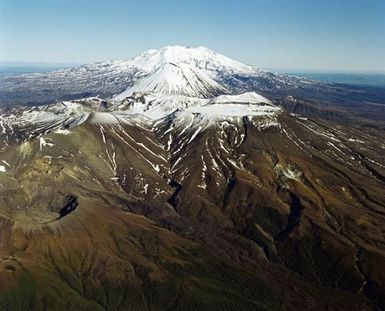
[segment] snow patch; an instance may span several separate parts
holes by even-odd
[[[69,130],[67,129],[66,129],[58,129],[54,131],[54,133],[64,135],[69,135],[73,133]]]
[[[54,143],[50,143],[46,141],[43,137],[40,137],[39,139],[40,151],[44,150],[43,149],[43,147],[47,146],[51,148],[54,146]]]
[[[196,137],[199,133],[201,131],[202,127],[200,126],[191,137],[187,143],[188,144],[192,142]]]

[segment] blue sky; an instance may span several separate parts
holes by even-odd
[[[286,68],[332,70],[373,71],[385,71],[385,0],[196,0],[173,0],[169,1],[141,0],[132,1],[120,0],[0,0],[0,61],[56,62],[67,63],[82,63],[108,59],[128,59],[145,50],[175,44],[190,46],[205,46],[235,59],[264,68]]]

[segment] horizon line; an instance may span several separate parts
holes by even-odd
[[[309,68],[282,67],[261,67],[253,65],[247,64],[254,67],[272,72],[287,73],[302,73],[337,74],[374,74],[385,75],[385,70],[350,69],[331,69]],[[47,67],[62,66],[65,70],[65,67],[71,68],[88,64],[97,63],[105,61],[115,61],[112,59],[107,60],[103,60],[87,62],[55,62],[33,61],[0,61],[0,66],[18,67],[27,66],[38,66]]]

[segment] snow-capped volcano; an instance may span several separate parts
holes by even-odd
[[[51,103],[59,100],[78,99],[93,96],[99,96],[107,99],[114,97],[121,99],[137,91],[144,92],[154,92],[164,94],[183,95],[204,98],[209,98],[223,94],[239,94],[247,91],[261,93],[265,96],[281,94],[287,95],[287,90],[313,89],[319,84],[306,80],[268,72],[232,59],[204,47],[193,48],[178,46],[168,46],[157,50],[150,49],[126,61],[104,61],[53,72],[32,74],[0,78],[0,105],[11,103],[26,103],[30,104],[43,103]]]
[[[114,98],[119,99],[132,95],[135,92],[152,92],[171,95],[182,95],[205,98],[209,98],[217,95],[231,93],[226,88],[215,81],[221,71],[242,73],[246,74],[258,71],[259,70],[231,59],[204,47],[192,48],[177,46],[169,46],[158,50],[149,50],[141,54],[129,61],[121,65],[121,67],[131,68],[135,68],[136,71],[133,85]]]
[[[205,72],[208,74],[226,70],[226,71],[250,73],[255,72],[256,68],[242,63],[222,55],[204,47],[199,47],[195,48],[179,46],[168,46],[158,50],[150,49],[140,54],[122,65],[128,67],[133,66],[149,73],[165,64],[170,63],[177,65],[185,64]]]
[[[255,92],[233,92],[224,85],[216,81],[224,72],[242,74],[257,73],[258,69],[240,63],[203,47],[195,48],[189,48],[177,46],[170,46],[159,50],[149,50],[126,62],[113,62],[101,63],[63,71],[67,73],[89,71],[97,76],[101,69],[125,73],[127,77],[131,77],[125,90],[116,94],[109,99],[103,100],[96,97],[88,97],[78,100],[58,102],[49,105],[16,109],[2,115],[0,125],[4,133],[11,133],[10,138],[15,138],[15,132],[18,140],[24,140],[57,130],[65,130],[79,125],[88,120],[93,123],[104,124],[129,123],[133,121],[153,125],[158,122],[167,123],[171,121],[176,125],[190,129],[205,128],[215,124],[219,121],[230,120],[239,123],[242,117],[248,117],[261,126],[277,124],[276,116],[282,111],[267,98]]]

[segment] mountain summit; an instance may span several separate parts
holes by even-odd
[[[170,95],[183,95],[192,97],[207,98],[225,94],[237,94],[247,91],[266,92],[273,85],[276,90],[288,87],[305,85],[301,79],[279,75],[275,75],[252,66],[246,65],[203,47],[192,48],[177,46],[170,46],[155,50],[148,50],[127,61],[110,61],[94,63],[55,72],[8,77],[0,80],[0,103],[6,103],[12,99],[17,102],[42,102],[60,99],[74,99],[89,96],[114,97],[119,100],[136,92],[152,92]],[[28,98],[24,97],[28,91]]]
[[[169,46],[156,50],[152,49],[142,53],[135,57],[130,61],[125,64],[131,63],[136,65],[141,68],[145,68],[149,72],[154,70],[154,69],[167,63],[172,63],[176,65],[186,64],[207,73],[214,72],[212,73],[223,71],[223,70],[237,72],[252,72],[256,70],[254,67],[246,65],[227,57],[217,53],[205,47],[200,47],[194,48],[178,46]]]
[[[237,73],[256,73],[258,70],[216,53],[204,47],[192,48],[177,46],[170,46],[157,50],[149,50],[139,55],[128,62],[123,63],[122,67],[127,68],[134,68],[137,70],[132,86],[114,98],[121,99],[138,91],[144,92],[148,91],[165,94],[174,95],[184,95],[194,97],[210,98],[216,95],[231,93],[226,88],[215,81],[222,71]]]
[[[115,99],[121,99],[133,94],[135,92],[151,92],[172,95],[184,95],[194,97],[208,98],[217,95],[230,93],[226,89],[205,74],[205,73],[191,65],[183,63],[179,64],[167,62],[155,67],[155,69],[147,74],[138,75],[134,80],[133,85],[123,92],[115,97]]]

